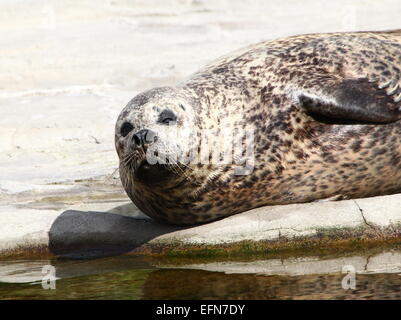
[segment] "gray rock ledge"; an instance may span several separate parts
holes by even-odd
[[[193,227],[179,227],[160,224],[146,217],[130,204],[125,204],[137,212],[134,218],[110,212],[102,212],[71,210],[64,211],[21,208],[6,206],[0,206],[0,255],[5,256],[27,254],[38,251],[57,256],[74,256],[87,257],[127,253],[132,251],[146,253],[151,248],[162,252],[164,248],[203,246],[229,246],[243,241],[260,242],[301,241],[307,239],[317,239],[324,235],[334,238],[338,237],[343,239],[367,236],[371,238],[390,237],[398,237],[401,223],[401,194],[353,200],[319,202],[258,208],[211,223]]]

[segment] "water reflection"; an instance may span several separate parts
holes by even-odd
[[[10,260],[0,262],[0,299],[7,299],[401,299],[401,251],[388,250],[383,252],[366,252],[362,254],[344,255],[340,257],[292,257],[284,259],[271,259],[240,261],[195,261],[147,259],[130,256],[113,257],[91,260]],[[56,267],[56,290],[44,290],[41,285],[43,266],[51,264]],[[356,273],[356,289],[343,290],[342,281],[345,275],[341,270],[344,265],[354,266]]]
[[[195,270],[158,270],[149,275],[144,285],[142,298],[147,299],[401,299],[401,277],[396,274],[383,274],[357,275],[356,282],[356,290],[344,290],[340,284],[345,274],[294,276],[270,276],[250,274],[228,274]]]

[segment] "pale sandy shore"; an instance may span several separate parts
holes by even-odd
[[[100,211],[114,203],[125,203],[127,198],[121,188],[115,171],[119,163],[114,148],[114,125],[119,112],[134,95],[141,91],[155,86],[172,85],[184,79],[208,62],[237,48],[260,41],[294,34],[358,30],[382,30],[400,28],[401,2],[396,0],[335,1],[266,1],[192,0],[151,1],[139,0],[81,1],[5,0],[0,3],[0,198],[1,216],[30,209],[39,214],[47,210],[59,211],[77,208]]]

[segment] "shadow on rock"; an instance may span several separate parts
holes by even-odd
[[[183,227],[171,226],[158,223],[144,216],[130,217],[112,213],[85,211],[67,210],[60,215],[53,223],[49,232],[49,249],[56,257],[80,259],[93,258],[116,255],[127,253],[158,236],[178,230],[183,229]]]

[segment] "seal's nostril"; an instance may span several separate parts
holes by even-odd
[[[134,143],[139,146],[140,144],[141,146],[141,140],[137,133],[135,135],[134,133],[132,140],[133,138]]]
[[[157,137],[155,133],[155,132],[152,131],[147,129],[143,129],[133,134],[132,139],[135,145],[139,146],[156,142],[157,141]]]

